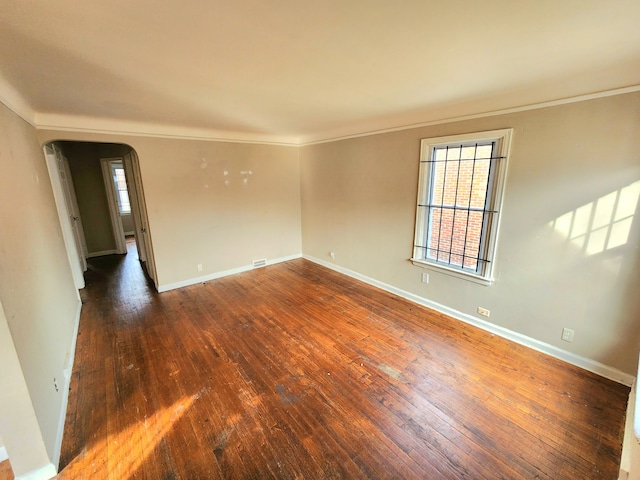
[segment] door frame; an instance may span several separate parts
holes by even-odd
[[[81,289],[85,287],[84,276],[86,269],[86,257],[83,251],[84,232],[79,224],[80,218],[79,210],[75,216],[67,205],[63,189],[67,182],[63,182],[58,167],[56,155],[60,156],[66,163],[66,176],[72,179],[68,165],[68,160],[64,157],[60,148],[54,140],[43,145],[43,151],[51,182],[65,245],[76,288]],[[134,222],[136,227],[135,236],[142,265],[145,271],[158,289],[157,273],[141,175],[139,160],[136,152],[130,145],[120,144],[130,149],[129,153],[121,157],[110,157],[117,158],[123,162]],[[79,243],[74,235],[73,224],[80,228],[79,233],[83,240]],[[112,190],[114,201],[116,195]],[[119,209],[116,210],[119,218]],[[78,218],[75,222],[71,219]]]
[[[84,273],[87,268],[86,260],[81,239],[84,239],[84,233],[79,222],[80,216],[79,211],[73,211],[74,207],[69,200],[73,186],[61,176],[70,177],[66,174],[69,170],[64,164],[68,162],[57,145],[52,141],[43,146],[44,155],[51,182],[55,202],[61,227],[64,242],[75,285],[77,289],[85,288]]]
[[[129,153],[125,154],[123,158],[123,162],[125,173],[135,231],[135,235],[139,258],[147,274],[152,280],[157,288],[158,282],[152,243],[142,182],[139,160],[135,150],[131,149]]]

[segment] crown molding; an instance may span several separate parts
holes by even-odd
[[[35,115],[36,113],[31,106],[11,83],[0,73],[0,101],[8,108],[28,123],[35,127]]]
[[[252,133],[184,127],[173,125],[165,125],[114,119],[44,113],[35,113],[36,129],[78,133],[123,136],[154,137],[159,138],[219,142],[258,144],[282,146],[298,146],[300,139],[294,136]]]
[[[303,138],[298,146],[307,146],[375,135],[444,124],[521,112],[557,106],[636,92],[640,91],[640,84],[631,86],[560,99],[531,104],[486,112],[446,118],[394,127],[386,128],[373,129],[358,133],[349,133],[346,127],[343,133],[337,131],[327,135],[326,137],[311,135]]]
[[[381,124],[379,128],[370,128],[365,131],[353,133],[353,127],[330,133],[304,136],[264,134],[195,128],[83,116],[36,112],[18,91],[0,74],[0,101],[20,117],[39,130],[56,131],[83,134],[109,135],[118,137],[127,136],[150,137],[170,139],[218,142],[258,144],[282,146],[307,146],[381,134],[476,119],[540,109],[640,91],[640,85],[636,85],[572,97],[474,114],[436,119],[430,121],[390,127]]]

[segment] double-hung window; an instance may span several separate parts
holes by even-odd
[[[421,143],[420,169],[413,262],[423,266],[429,266],[489,285],[493,280],[493,270],[511,134],[509,129],[446,137],[423,139]]]

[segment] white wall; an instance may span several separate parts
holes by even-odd
[[[633,93],[554,107],[312,145],[303,148],[66,132],[39,131],[41,141],[60,139],[124,143],[136,149],[140,160],[160,285],[172,284],[251,264],[252,259],[286,257],[300,252],[301,231],[303,252],[328,261],[328,251],[337,252],[335,264],[474,317],[478,306],[491,309],[490,323],[633,376],[640,341],[638,289],[640,225],[636,194],[640,178],[639,93]],[[421,269],[408,263],[412,249],[420,138],[509,127],[514,131],[497,260],[495,285],[487,287],[432,271],[430,285],[420,283]],[[562,230],[567,220],[587,214],[588,232]],[[576,330],[573,344],[559,340],[563,326]],[[615,219],[599,226],[601,213]],[[244,185],[242,171],[253,171]],[[625,208],[619,207],[614,198],[625,199]]]
[[[301,151],[303,253],[330,262],[329,251],[336,252],[336,265],[476,318],[478,305],[491,310],[491,323],[634,376],[640,342],[640,248],[640,224],[638,200],[640,186],[640,94],[634,93],[560,106],[306,146]],[[430,270],[430,284],[421,284],[422,269],[409,263],[413,246],[420,140],[424,138],[498,129],[514,128],[497,259],[495,284],[488,287]],[[573,343],[562,342],[560,338],[563,326],[576,330]],[[574,229],[568,232],[564,225],[577,216]]]
[[[133,218],[131,214],[121,214],[120,217],[125,235],[133,235],[135,232],[135,227],[133,222]]]
[[[43,441],[42,435],[20,365],[7,323],[4,311],[0,302],[0,366],[0,383],[2,387],[0,391],[0,432],[6,439],[6,450],[9,455],[13,472],[17,476],[48,468],[50,472],[55,473]],[[0,444],[4,449],[4,445],[0,440]]]
[[[74,328],[81,304],[78,292],[75,288],[62,234],[43,151],[34,128],[0,103],[0,301],[4,307],[6,321],[42,436],[48,457],[55,462],[64,420],[66,395],[65,386],[75,333]],[[15,468],[14,455],[20,455],[15,449],[11,450],[13,433],[2,431],[2,435]],[[14,415],[14,410],[0,411],[3,418]],[[41,462],[39,454],[33,454],[33,462]],[[58,386],[57,391],[54,385],[54,377]],[[33,446],[24,444],[24,449]]]

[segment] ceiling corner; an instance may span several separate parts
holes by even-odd
[[[4,76],[0,71],[0,101],[21,118],[36,128],[35,115],[35,111],[31,106],[19,92]]]

